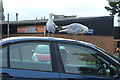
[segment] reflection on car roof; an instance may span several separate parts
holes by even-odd
[[[49,41],[54,41],[63,42],[67,42],[71,43],[80,44],[92,47],[95,47],[95,45],[93,45],[93,44],[82,41],[78,41],[71,39],[62,38],[50,37],[42,37],[28,36],[22,36],[18,37],[13,37],[5,38],[0,41],[0,45],[6,44],[9,43],[23,41],[32,40],[36,40],[40,41],[38,40]],[[2,42],[2,43],[1,44],[1,42]]]

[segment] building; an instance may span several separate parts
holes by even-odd
[[[113,2],[119,2],[120,0],[108,0],[106,1]]]
[[[3,2],[4,1],[0,0],[0,21],[4,21],[5,20],[4,13]]]
[[[73,23],[80,23],[89,27],[89,30],[93,32],[86,34],[87,35],[105,36],[113,36],[113,17],[111,16],[102,16],[100,17],[85,17],[81,18],[83,17],[77,18],[70,18],[58,19],[54,19],[55,24],[59,26],[62,26],[67,25]],[[47,20],[27,20],[25,21],[10,21],[9,23],[10,31],[9,30],[10,34],[17,34],[21,33],[22,34],[27,33],[31,33],[34,34],[39,33],[43,34],[44,33],[40,31],[36,31],[41,29],[37,29],[41,27],[40,26],[44,27],[46,24]],[[8,23],[9,22],[5,21],[3,22],[2,23],[3,26],[2,27],[3,31],[2,29],[2,34],[7,34],[7,27]],[[27,30],[24,32],[25,31],[20,31],[19,33],[20,28],[22,30]],[[58,33],[58,31],[55,32]],[[30,29],[32,30],[29,30]],[[27,31],[28,29],[28,32]]]
[[[71,19],[76,18],[76,15],[69,16],[61,15],[54,15],[54,19],[67,19],[65,18],[69,19],[67,18],[73,18]]]

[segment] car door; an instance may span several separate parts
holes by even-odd
[[[49,42],[42,42],[44,41],[40,42],[30,41],[27,41],[23,42],[13,43],[4,47],[3,45],[2,54],[3,54],[2,57],[3,61],[2,59],[2,67],[5,67],[1,69],[3,70],[2,71],[1,73],[3,77],[2,80],[44,80],[42,79],[46,80],[50,80],[57,79],[59,80],[59,74],[57,70],[56,62],[54,62],[52,61],[56,59],[54,50],[54,46],[50,45],[53,43]],[[40,48],[39,47],[40,51],[39,49],[39,54],[47,54],[47,57],[45,56],[42,57],[42,60],[39,60],[38,58],[34,53],[37,46],[43,46],[42,49]],[[48,53],[43,53],[46,52]],[[43,60],[45,59],[46,61]],[[38,60],[36,60],[37,58]],[[46,47],[48,48],[45,48]],[[48,58],[50,59],[47,59]]]
[[[58,45],[60,54],[62,59],[63,66],[64,72],[60,72],[61,80],[119,80],[118,78],[119,76],[118,77],[118,72],[117,65],[113,64],[110,60],[107,60],[107,58],[99,53],[99,52],[91,48],[81,45],[75,45],[71,44],[59,43]]]

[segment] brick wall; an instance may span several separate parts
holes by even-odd
[[[96,45],[102,48],[112,54],[114,53],[114,41],[113,37],[105,36],[93,36],[87,35],[89,36],[85,35],[76,35],[77,40],[79,40],[91,43]],[[54,34],[54,37],[65,38],[74,39],[74,36],[73,35],[63,34]],[[37,36],[41,37],[44,35],[42,34],[11,34],[10,37],[13,36]],[[8,35],[3,35],[2,38],[4,38]]]
[[[84,36],[80,35],[75,36],[78,38],[76,39],[83,41],[91,43],[96,45],[102,48],[112,54],[114,53],[114,41],[113,37],[103,36],[88,36],[82,35]],[[55,37],[67,38],[74,39],[74,36],[72,35],[64,35],[60,34],[62,35],[55,35]]]

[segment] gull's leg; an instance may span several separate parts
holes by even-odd
[[[74,33],[74,39],[77,41],[76,35]]]
[[[84,34],[81,34],[81,41],[82,39],[82,38]]]
[[[48,32],[48,38],[50,33],[51,32]]]
[[[52,36],[53,38],[53,34],[52,32]]]

